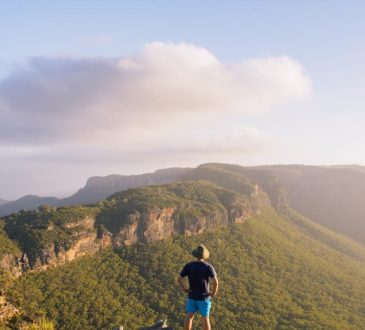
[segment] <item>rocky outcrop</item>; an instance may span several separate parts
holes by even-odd
[[[82,256],[95,254],[97,252],[101,249],[109,247],[112,245],[111,235],[106,234],[100,239],[97,238],[96,231],[79,236],[69,248],[64,247],[60,249],[57,245],[53,243],[48,247],[37,252],[37,256],[34,261],[30,263],[26,252],[18,256],[12,255],[10,254],[4,255],[0,261],[0,268],[12,277],[17,277],[28,271],[33,271],[44,270],[64,264]]]
[[[19,256],[12,254],[5,254],[0,260],[0,268],[8,273],[13,276],[16,277],[20,276],[22,272],[22,269],[20,261],[20,256]]]
[[[174,234],[174,225],[173,216],[176,210],[176,208],[169,207],[171,208],[158,209],[144,214],[140,223],[139,227],[141,234],[142,241],[147,243],[163,239],[164,237],[168,237]]]
[[[94,229],[95,219],[94,217],[88,216],[76,221],[70,222],[63,224],[63,227],[68,228],[72,228],[81,227],[84,229]]]
[[[174,229],[174,221],[173,216],[177,208],[156,208],[147,212],[141,213],[137,211],[129,215],[129,224],[125,226],[114,236],[113,243],[114,247],[127,246],[135,243],[139,241],[147,243],[163,239],[171,236],[176,232]]]
[[[242,223],[251,217],[260,214],[262,209],[271,205],[269,197],[257,184],[249,196],[244,196],[217,189],[221,205],[212,204],[210,208],[197,212],[197,208],[193,201],[178,202],[175,206],[163,207],[153,206],[145,210],[132,209],[126,215],[122,212],[120,216],[126,216],[125,224],[112,233],[106,229],[99,234],[94,228],[101,225],[95,222],[95,217],[86,217],[76,222],[64,224],[68,229],[80,228],[84,229],[70,247],[57,247],[53,245],[41,252],[32,269],[43,269],[65,263],[83,255],[92,254],[103,248],[110,247],[118,248],[124,246],[129,246],[138,242],[149,243],[171,237],[176,234],[193,235],[213,230],[221,226],[226,226],[233,223]]]
[[[168,325],[167,320],[160,320],[155,324],[149,327],[142,328],[141,330],[173,330],[173,328],[169,326]],[[122,328],[121,330],[123,330]]]
[[[133,220],[134,220],[131,224],[127,225],[124,226],[118,233],[113,236],[113,238],[112,242],[113,246],[117,248],[123,246],[129,246],[137,242],[138,240],[137,230],[138,226],[138,222],[139,216],[137,215],[133,215]]]
[[[83,233],[76,238],[70,247],[61,247],[54,243],[47,248],[40,250],[39,254],[31,266],[31,270],[43,270],[48,268],[57,266],[73,260],[79,257],[96,253],[101,248],[102,244],[97,238],[96,231]]]
[[[269,196],[257,185],[250,184],[250,193],[245,195],[213,184],[207,181],[191,181],[172,184],[134,189],[116,194],[96,206],[85,207],[51,208],[43,207],[35,211],[23,211],[5,218],[5,229],[10,238],[17,241],[22,250],[19,256],[7,254],[0,261],[0,267],[17,276],[26,271],[44,270],[53,267],[64,264],[82,256],[94,254],[101,249],[109,247],[119,248],[137,243],[150,243],[171,237],[178,234],[189,235],[201,234],[206,231],[213,231],[219,227],[237,223],[241,223],[253,216],[259,215],[262,209],[271,205]]]
[[[257,189],[248,200],[234,199],[224,201],[225,208],[213,210],[206,214],[196,215],[189,213],[189,208],[186,206],[169,207],[163,208],[154,208],[148,211],[140,213],[137,210],[128,216],[128,223],[119,230],[113,237],[113,247],[129,246],[137,242],[148,243],[171,237],[176,234],[193,235],[216,229],[221,226],[226,226],[232,223],[242,223],[251,217],[260,214],[262,209],[271,205],[268,197],[258,186]]]

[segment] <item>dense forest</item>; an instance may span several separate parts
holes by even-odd
[[[95,204],[64,207],[41,206],[35,210],[23,210],[0,219],[0,287],[4,293],[3,302],[21,310],[8,323],[5,329],[17,329],[25,324],[36,327],[36,321],[45,329],[82,329],[109,329],[122,324],[126,330],[139,329],[165,317],[175,329],[181,329],[184,317],[184,296],[178,288],[176,281],[180,270],[192,258],[190,252],[197,244],[204,243],[211,251],[211,261],[219,275],[221,290],[214,300],[212,323],[215,329],[365,329],[365,247],[309,220],[289,207],[290,195],[271,169],[245,167],[223,164],[205,164],[187,172],[175,183],[147,186],[114,193],[106,199]],[[29,257],[29,267],[16,279],[10,277],[11,271],[19,272],[19,260],[24,252]],[[67,260],[68,253],[74,257]]]
[[[221,228],[215,231],[189,237],[178,235],[166,240],[148,244],[138,244],[118,249],[107,249],[94,256],[84,257],[65,265],[44,272],[28,273],[15,280],[7,291],[10,302],[22,307],[29,317],[44,317],[53,321],[57,329],[110,329],[114,326],[125,325],[126,329],[138,329],[165,316],[176,329],[181,329],[184,316],[184,296],[177,287],[176,280],[181,267],[191,259],[190,251],[199,243],[205,243],[211,251],[211,261],[219,275],[221,289],[213,304],[212,321],[214,329],[365,329],[365,251],[363,247],[316,224],[289,210],[283,215],[278,215],[274,209],[268,208],[259,216],[255,216],[243,223]]]
[[[34,210],[23,210],[5,217],[1,221],[0,233],[5,238],[0,244],[0,254],[11,253],[9,244],[18,245],[29,260],[29,269],[40,268],[46,264],[59,264],[64,254],[74,248],[78,243],[87,238],[92,244],[92,251],[102,246],[100,242],[106,233],[110,239],[109,245],[114,243],[116,236],[124,230],[128,232],[120,238],[121,244],[128,238],[133,240],[146,242],[168,237],[175,233],[192,233],[214,228],[221,224],[226,224],[234,222],[238,219],[245,219],[255,212],[259,211],[262,206],[271,204],[268,196],[263,192],[257,193],[257,196],[244,195],[203,180],[195,180],[130,189],[113,194],[106,200],[87,206],[56,207],[43,205]],[[138,230],[134,233],[128,234],[130,225],[138,225]],[[162,213],[167,211],[167,215],[163,217]]]
[[[99,208],[96,207],[86,207],[82,206],[62,207],[58,208],[44,205],[39,207],[37,210],[27,211],[23,210],[17,213],[12,214],[4,218],[3,223],[3,228],[9,238],[18,243],[22,250],[27,254],[31,264],[33,264],[36,258],[43,249],[47,249],[51,244],[55,246],[56,251],[63,249],[69,249],[79,236],[78,234],[84,230],[78,226],[73,226],[74,223],[88,217],[95,216]],[[0,243],[0,245],[0,251],[4,249]]]

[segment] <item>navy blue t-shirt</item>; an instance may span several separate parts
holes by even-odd
[[[190,289],[189,294],[189,298],[196,300],[203,300],[209,296],[208,286],[209,278],[213,278],[216,277],[216,272],[213,266],[203,261],[194,261],[185,265],[180,274],[181,277],[189,276],[188,277]]]

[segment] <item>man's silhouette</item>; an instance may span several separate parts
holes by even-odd
[[[204,330],[211,330],[209,316],[211,305],[211,298],[216,296],[218,289],[218,281],[216,272],[212,266],[204,260],[209,259],[209,250],[203,245],[199,245],[191,254],[197,259],[185,265],[180,274],[178,281],[181,288],[184,292],[188,293],[188,296],[186,304],[186,309],[187,315],[185,323],[184,330],[191,330],[195,311],[200,313]],[[184,277],[188,276],[189,288],[186,288],[184,284]],[[213,291],[209,291],[209,279],[212,279],[213,287]]]

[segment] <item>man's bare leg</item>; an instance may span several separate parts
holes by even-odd
[[[184,328],[184,330],[191,330],[192,328],[193,321],[194,315],[193,313],[188,313],[186,317]]]
[[[209,317],[209,316],[207,317],[201,317],[202,322],[203,326],[203,330],[211,330],[210,322]]]

